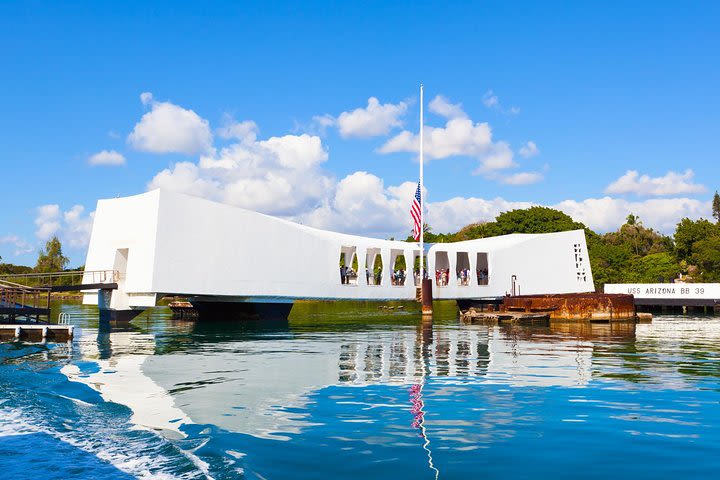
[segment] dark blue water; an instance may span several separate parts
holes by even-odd
[[[650,325],[554,325],[550,327],[499,327],[463,324],[449,312],[429,323],[407,313],[297,308],[289,323],[201,323],[173,321],[166,310],[156,309],[123,328],[98,329],[95,309],[64,305],[82,331],[72,344],[0,344],[0,453],[2,478],[244,478],[258,479],[379,478],[715,478],[720,467],[720,320],[712,317],[658,317]]]

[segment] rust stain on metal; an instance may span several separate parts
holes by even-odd
[[[602,321],[621,320],[626,321],[635,319],[636,315],[633,296],[625,294],[580,293],[578,294],[525,295],[522,296],[505,297],[501,306],[501,311],[514,312],[549,312],[551,320],[593,320]]]

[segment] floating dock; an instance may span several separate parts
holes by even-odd
[[[0,327],[0,341],[11,341],[16,340],[35,342],[49,341],[58,342],[63,342],[72,341],[74,334],[74,325],[40,325],[18,324],[2,324]]]
[[[550,317],[549,313],[502,312],[478,311],[471,307],[469,310],[460,313],[461,320],[466,321],[493,324],[501,324],[505,323],[516,324],[545,324],[549,323]]]

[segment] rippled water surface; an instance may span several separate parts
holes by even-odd
[[[83,329],[72,344],[0,344],[0,454],[3,478],[248,478],[252,479],[383,478],[717,478],[720,463],[720,317],[657,316],[651,325],[554,324],[549,327],[500,327],[460,323],[452,307],[440,312],[431,323],[403,311],[391,313],[373,307],[297,305],[288,323],[191,322],[172,320],[167,309],[153,309],[123,328],[99,329],[95,309],[70,305],[61,306]]]

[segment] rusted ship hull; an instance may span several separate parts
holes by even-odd
[[[505,297],[500,307],[500,311],[515,312],[548,312],[551,320],[616,321],[633,321],[637,319],[633,296],[626,294],[580,293],[572,294],[533,295]]]

